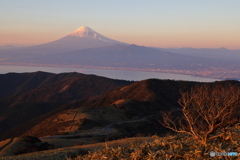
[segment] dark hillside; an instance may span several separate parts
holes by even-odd
[[[26,73],[20,74],[12,73],[4,75],[1,75],[0,80],[1,82],[5,82],[8,84],[6,86],[1,84],[0,92],[2,93],[6,91],[6,94],[2,94],[2,96],[6,96],[12,94],[14,95],[0,99],[0,134],[5,132],[12,128],[16,127],[25,123],[32,119],[49,112],[55,109],[60,107],[65,104],[71,103],[71,101],[84,99],[85,98],[97,96],[104,94],[109,91],[114,89],[120,87],[133,83],[129,81],[115,80],[106,78],[93,75],[87,75],[76,73],[71,73],[55,74],[40,72],[35,73]],[[6,89],[9,87],[9,90]]]
[[[11,102],[11,106],[15,104],[16,103],[21,103],[42,102],[69,102],[73,100],[77,100],[104,94],[108,91],[116,88],[130,84],[131,82],[128,81],[114,80],[106,78],[93,75],[76,75],[71,77],[63,79],[61,82],[46,86],[30,90],[18,95],[7,98],[4,98],[10,100]]]
[[[149,79],[147,80],[139,81],[124,87],[120,88],[108,93],[100,98],[99,99],[98,101],[90,105],[93,107],[99,107],[108,106],[114,104],[114,102],[121,99],[126,100],[130,100],[132,99],[143,102],[155,102],[156,104],[160,104],[165,107],[163,108],[174,108],[178,105],[177,100],[179,99],[180,95],[179,91],[182,90],[187,90],[194,85],[199,84],[201,83],[197,82],[191,82],[181,81],[165,80],[153,79]]]
[[[105,126],[114,122],[129,121],[146,117],[147,122],[143,122],[136,127],[134,124],[116,125],[112,126],[116,129],[124,136],[133,136],[138,134],[142,134],[146,135],[159,133],[161,135],[164,131],[158,122],[160,110],[161,111],[173,109],[174,110],[181,108],[178,102],[180,96],[180,91],[186,91],[196,85],[201,85],[206,83],[180,81],[149,79],[130,84],[130,85],[113,90],[102,96],[77,101],[67,104],[63,107],[48,114],[33,120],[29,123],[24,124],[22,128],[25,127],[26,134],[32,134],[32,136],[38,136],[55,135],[60,133],[60,128],[67,125],[71,125],[73,123],[66,124],[66,122],[60,121],[56,122],[57,117],[61,117],[69,111],[73,109],[77,109],[82,110],[82,113],[89,115],[90,119],[89,120],[97,122],[94,127]],[[239,82],[235,81],[221,81],[223,82],[207,83],[209,85],[225,85],[229,83],[239,86]],[[30,124],[35,127],[29,130]],[[125,118],[118,120],[119,116]],[[22,129],[22,134],[25,131]],[[85,126],[78,126],[81,127]]]
[[[177,110],[181,108],[178,102],[180,96],[180,91],[187,91],[194,86],[203,84],[212,85],[225,85],[229,83],[239,85],[239,81],[224,81],[211,83],[207,83],[180,81],[152,79],[145,80],[132,83],[128,81],[113,80],[92,75],[82,75],[70,77],[58,83],[24,92],[24,93],[7,98],[1,99],[0,103],[1,107],[1,119],[0,123],[2,131],[1,139],[29,134],[39,137],[49,135],[64,134],[62,131],[64,127],[70,128],[73,124],[72,117],[69,118],[72,120],[58,120],[74,113],[79,113],[79,118],[73,121],[84,121],[92,124],[79,125],[79,131],[86,126],[99,127],[103,127],[114,122],[130,121],[145,118],[145,121],[139,122],[138,127],[132,124],[124,125],[117,124],[112,126],[123,136],[133,136],[139,133],[144,135],[162,132],[162,127],[159,128],[158,120],[160,111],[168,110],[172,109]],[[85,118],[80,116],[85,114]],[[130,128],[135,127],[134,130]]]
[[[56,117],[59,117],[67,111],[76,108],[88,108],[97,114],[99,112],[98,116],[102,116],[101,115],[100,111],[96,111],[102,107],[103,112],[109,113],[109,108],[111,108],[117,112],[124,112],[124,115],[129,119],[136,117],[142,118],[143,117],[153,115],[157,115],[158,111],[163,110],[167,110],[180,107],[177,102],[180,97],[179,90],[188,90],[192,86],[200,83],[195,82],[175,81],[167,80],[149,79],[130,84],[130,85],[119,88],[109,92],[102,96],[80,100],[77,100],[71,103],[67,104],[60,108],[35,119],[25,124],[19,128],[22,134],[29,129],[28,133],[35,133],[31,136],[45,136],[51,134],[58,134],[59,126],[67,124],[61,122],[57,123],[56,122],[52,123]],[[156,132],[154,127],[158,127],[156,118],[155,120],[149,120],[156,125],[151,126],[146,133],[151,132]],[[112,122],[103,118],[99,123],[103,126]],[[30,126],[34,126],[35,123],[36,125],[33,132],[30,130]],[[138,132],[145,132],[140,128],[138,129],[134,129]],[[11,135],[15,133],[13,129],[12,131],[7,134]],[[114,114],[113,112],[108,114]],[[118,129],[122,130],[121,127]],[[54,130],[51,129],[54,128]]]
[[[28,73],[14,73],[0,74],[0,98],[13,95],[16,94],[22,93],[22,92],[50,85],[57,83],[66,79],[67,78],[78,75],[79,76],[84,76],[84,74],[76,73],[65,73],[57,74],[42,72],[38,71],[40,72]]]

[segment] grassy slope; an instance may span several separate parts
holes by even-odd
[[[93,144],[71,147],[63,148],[52,150],[16,156],[3,157],[1,160],[15,160],[19,159],[23,160],[38,159],[53,159],[58,160],[62,159],[75,160],[101,160],[105,159],[112,160],[120,159],[127,160],[139,159],[143,160],[172,159],[193,159],[191,160],[199,159],[223,159],[224,157],[217,156],[213,158],[209,156],[210,151],[221,152],[239,152],[240,150],[239,140],[240,136],[240,124],[238,124],[226,131],[225,135],[217,139],[214,139],[209,142],[206,148],[200,145],[191,137],[185,134],[179,134],[175,136],[157,137],[158,136],[146,137],[140,137],[130,138],[118,140],[102,143]],[[225,159],[239,159],[239,157],[225,157]]]
[[[0,142],[0,151],[1,151],[7,146],[11,143],[11,137],[10,139],[6,139],[6,140]]]

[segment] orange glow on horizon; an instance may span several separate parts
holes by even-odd
[[[188,47],[197,48],[219,48],[224,47],[230,49],[240,49],[240,40],[233,36],[237,35],[218,35],[213,33],[209,34],[200,34],[194,35],[183,33],[182,34],[170,35],[166,34],[162,35],[125,35],[104,35],[107,37],[118,41],[149,47],[171,48],[175,47],[176,48]],[[57,40],[63,37],[69,33],[65,33],[65,35],[59,33],[48,34],[48,35],[41,33],[36,34],[30,33],[31,34],[21,33],[4,33],[0,35],[1,39],[0,40],[0,45],[4,45],[16,43],[17,44],[33,44],[33,45],[46,43]],[[59,35],[64,35],[60,37]]]

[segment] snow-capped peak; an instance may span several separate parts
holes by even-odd
[[[95,37],[93,38],[97,39],[99,35],[100,37],[101,35],[90,28],[86,26],[83,26],[79,28],[70,34],[69,35],[69,36],[84,37]]]
[[[126,44],[106,37],[98,33],[90,28],[86,26],[83,26],[79,28],[68,35],[65,37],[74,37],[85,38],[97,40],[104,42],[115,44],[121,43],[119,44]]]

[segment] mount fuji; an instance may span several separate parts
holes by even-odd
[[[120,42],[106,37],[98,33],[90,28],[86,26],[82,26],[68,35],[58,40],[47,43],[42,44],[33,46],[17,48],[1,50],[0,51],[0,56],[3,57],[5,56],[1,53],[6,53],[5,55],[13,56],[13,54],[24,54],[24,55],[28,54],[28,56],[35,56],[32,54],[42,54],[61,53],[68,52],[72,51],[85,49],[90,48],[109,46],[116,44],[128,44],[126,43]]]
[[[125,44],[127,43],[120,42],[106,37],[98,33],[90,28],[86,26],[82,26],[68,35],[58,40],[44,44],[40,45],[40,47],[46,47],[49,49],[55,50],[52,52],[61,52],[79,50],[90,48],[92,48],[108,46],[116,44]],[[61,49],[60,50],[60,51],[57,50]]]

